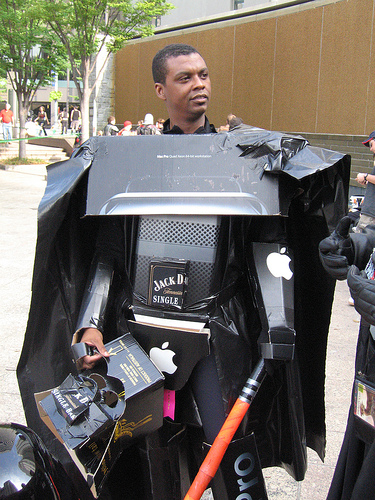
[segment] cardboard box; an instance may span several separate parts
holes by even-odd
[[[111,355],[108,361],[103,361],[93,370],[83,372],[86,377],[99,373],[108,382],[112,391],[114,386],[111,382],[111,377],[121,382],[121,387],[125,389],[125,410],[118,415],[118,404],[114,405],[112,411],[103,411],[99,404],[91,403],[89,411],[85,415],[86,423],[82,426],[82,417],[78,417],[71,426],[64,417],[64,413],[56,404],[57,398],[52,393],[53,389],[35,395],[40,416],[57,438],[63,443],[88,484],[94,496],[97,497],[108,473],[122,451],[130,445],[135,439],[148,434],[162,426],[163,420],[164,377],[132,336],[129,333],[105,345]],[[78,424],[81,424],[79,431],[71,432]]]
[[[139,321],[140,317],[136,315],[137,321],[128,321],[128,326],[131,333],[150,358],[163,374],[165,378],[164,387],[169,390],[178,391],[184,387],[194,368],[200,360],[209,355],[210,351],[210,347],[209,343],[210,333],[209,329],[201,327],[197,332],[192,329],[187,330],[186,322],[172,321],[175,327],[157,324],[147,323],[144,321],[156,321],[160,320],[159,318],[147,317],[143,316],[143,321]],[[185,327],[178,328],[177,323],[182,323]]]

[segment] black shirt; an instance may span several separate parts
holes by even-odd
[[[203,134],[216,133],[216,129],[215,129],[214,125],[210,124],[206,116],[205,118],[205,122],[204,126],[199,127],[194,133],[195,134]],[[163,130],[163,134],[184,134],[184,133],[179,127],[175,125],[170,130],[170,119],[167,119],[164,124]]]

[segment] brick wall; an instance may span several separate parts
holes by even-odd
[[[90,135],[97,135],[98,130],[103,130],[107,123],[108,117],[114,114],[114,58],[112,54],[107,63],[96,88],[91,97],[90,102]],[[95,71],[91,77],[90,84],[92,85],[93,81],[96,76]],[[104,63],[100,58],[96,71]],[[102,58],[105,58],[105,53],[103,51]],[[94,116],[96,112],[96,117]]]

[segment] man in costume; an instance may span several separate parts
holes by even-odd
[[[293,477],[302,481],[306,468],[305,442],[323,458],[325,437],[324,410],[324,369],[326,342],[335,281],[324,273],[318,259],[318,242],[328,234],[328,228],[345,210],[349,167],[348,158],[340,155],[332,162],[333,172],[328,181],[322,174],[289,180],[286,174],[280,178],[291,190],[281,202],[287,218],[272,214],[268,217],[221,216],[214,231],[215,255],[209,277],[205,290],[182,308],[161,313],[199,319],[210,329],[210,354],[197,363],[186,386],[176,393],[176,420],[166,419],[162,429],[123,452],[108,481],[111,497],[161,500],[180,499],[186,490],[202,457],[202,442],[212,443],[225,418],[259,358],[258,337],[264,328],[256,296],[259,286],[253,273],[254,266],[253,243],[276,243],[291,247],[294,255],[294,327],[296,331],[296,359],[285,362],[270,362],[268,368],[270,372],[227,453],[222,471],[213,487],[216,499],[232,495],[226,488],[230,482],[225,474],[226,460],[233,467],[239,449],[248,449],[250,436],[254,431],[262,467],[284,466]],[[127,331],[135,310],[155,312],[138,286],[136,255],[137,240],[144,217],[80,217],[86,199],[89,168],[97,157],[99,163],[114,153],[110,145],[124,146],[126,138],[103,138],[88,140],[69,161],[49,169],[49,183],[39,209],[39,227],[30,316],[18,372],[23,401],[29,425],[40,433],[57,455],[63,456],[63,450],[43,427],[36,411],[33,393],[57,386],[74,368],[70,354],[71,339],[93,345],[100,353],[82,358],[82,367],[90,370],[106,352],[104,343]],[[207,66],[201,55],[193,47],[177,44],[163,48],[155,57],[153,67],[156,95],[166,102],[169,118],[164,127],[164,134],[212,134],[214,129],[205,116],[211,91]],[[309,163],[312,152],[304,139],[250,129],[233,132],[233,142],[221,133],[216,145],[220,150],[247,157],[249,168],[253,165],[259,183],[267,170],[276,172],[291,167],[288,162],[299,154],[307,155],[304,164]],[[170,217],[172,226],[180,225],[178,218]],[[146,138],[142,141],[160,140],[157,136]],[[324,201],[318,197],[324,192]]]
[[[211,84],[207,66],[201,55],[192,47],[182,44],[170,45],[158,52],[153,61],[153,73],[156,94],[161,99],[165,101],[169,117],[164,124],[163,134],[187,134],[191,133],[200,134],[215,132],[215,127],[209,123],[205,113],[207,109],[211,93]],[[99,354],[83,360],[82,368],[91,368],[103,355],[108,356],[103,344],[102,333],[97,329],[88,328],[84,331],[80,341],[97,347]]]
[[[166,103],[169,118],[164,125],[163,134],[206,134],[215,132],[214,126],[210,125],[205,113],[208,105],[211,93],[211,84],[207,67],[203,58],[193,47],[178,44],[168,46],[158,52],[153,61],[153,73],[156,95]],[[220,389],[219,376],[215,365],[214,350],[211,348],[211,354],[198,363],[191,376],[192,393],[199,412],[196,419],[201,420],[205,436],[204,440],[211,444],[225,420],[225,407]],[[113,286],[113,274],[130,276],[136,272],[129,268],[124,268],[127,242],[125,236],[128,232],[129,221],[121,221],[103,220],[99,231],[92,283],[99,268],[107,270],[107,282],[104,288],[110,290]],[[101,297],[99,306],[97,292],[92,289],[85,297],[74,341],[79,341],[95,347],[99,354],[92,356],[87,356],[82,359],[82,368],[92,368],[102,356],[109,356],[103,344],[104,327],[108,303],[106,296]],[[169,498],[177,494],[167,491],[173,478],[161,475],[160,466],[150,461],[148,466],[152,484],[159,482],[163,484],[158,490],[161,498]],[[163,427],[163,442],[158,436],[158,448],[152,443],[153,437],[146,440],[147,454],[150,454],[149,446],[155,456],[162,456],[162,449],[177,435],[181,436],[182,430],[181,426],[167,434],[166,427],[172,424],[168,422]],[[251,363],[250,357],[237,353],[236,363],[240,366],[242,357],[242,386],[245,381],[244,376]],[[244,352],[249,351],[236,334],[233,349]],[[209,322],[209,310],[212,306],[207,305],[200,312],[200,320],[204,323]],[[182,408],[188,400],[186,396],[182,397],[177,393],[177,407]],[[241,274],[238,269],[232,272],[236,277],[231,276],[230,284],[239,281]],[[240,380],[233,380],[231,385],[236,386]],[[169,463],[170,468],[177,467],[177,463]],[[216,294],[221,292],[217,289],[209,291]],[[176,473],[183,477],[184,470]],[[132,317],[128,310],[125,316]],[[224,495],[222,484],[219,488]],[[256,323],[257,317],[250,320]],[[175,225],[180,224],[177,218]]]

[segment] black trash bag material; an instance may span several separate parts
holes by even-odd
[[[221,216],[221,234],[214,268],[213,295],[183,314],[192,317],[206,315],[211,329],[211,345],[216,364],[225,413],[229,411],[259,357],[258,339],[262,326],[255,299],[257,282],[251,274],[253,242],[285,246],[293,252],[295,357],[290,363],[274,362],[274,375],[267,377],[238,434],[246,435],[254,430],[262,466],[282,465],[298,480],[302,480],[306,469],[305,442],[323,458],[325,445],[324,384],[326,346],[335,282],[324,270],[319,260],[318,243],[330,234],[347,209],[350,157],[335,152],[312,147],[302,138],[252,128],[242,132],[197,136],[100,137],[91,139],[76,150],[70,160],[49,166],[46,191],[39,207],[38,233],[29,319],[17,373],[28,425],[39,433],[51,451],[59,457],[69,471],[73,466],[62,447],[41,422],[35,405],[34,394],[58,386],[69,373],[76,373],[70,351],[71,340],[76,326],[101,219],[121,219],[125,243],[124,267],[130,272],[133,263],[139,217],[149,214],[205,214]],[[112,308],[106,322],[108,341],[117,337],[118,311],[132,319],[130,305],[133,301],[128,292]],[[199,425],[200,420],[188,384],[175,397],[186,409],[180,416]],[[229,297],[222,290],[230,290]]]

